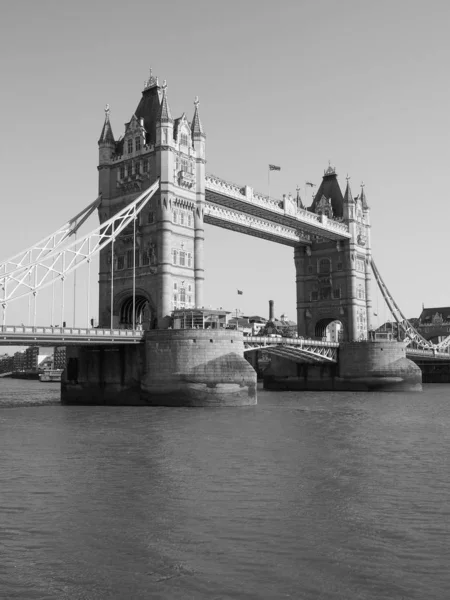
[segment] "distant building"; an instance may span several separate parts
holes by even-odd
[[[343,324],[339,321],[334,321],[328,325],[326,329],[326,340],[330,342],[335,342],[337,343],[342,341],[343,337]]]
[[[427,308],[423,307],[417,323],[417,329],[422,336],[431,341],[438,343],[450,335],[450,307],[437,307]]]
[[[24,369],[26,371],[37,371],[39,362],[39,346],[31,346],[25,350]]]
[[[13,369],[15,372],[24,371],[25,369],[25,352],[17,352],[14,354],[13,361]]]
[[[54,349],[53,362],[53,368],[56,369],[65,369],[66,365],[66,348],[64,347],[55,347]]]

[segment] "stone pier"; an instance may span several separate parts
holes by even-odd
[[[181,329],[177,330],[153,330],[146,332],[144,344],[115,346],[84,346],[67,348],[67,367],[63,375],[61,391],[62,404],[100,404],[222,407],[252,405],[257,403],[256,386],[256,373],[243,356],[243,333],[230,330],[212,330]]]
[[[422,373],[419,367],[406,357],[406,345],[400,341],[378,341],[341,343],[339,350],[339,364],[300,364],[278,357],[272,357],[270,366],[264,371],[264,388],[271,390],[347,391],[422,391]]]

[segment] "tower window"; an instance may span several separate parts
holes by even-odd
[[[308,274],[313,274],[313,267],[312,265],[308,265],[308,269],[307,267]]]
[[[150,263],[150,259],[149,255],[147,251],[144,251],[142,255],[142,265],[145,266],[149,265]]]
[[[338,262],[337,265],[337,269],[338,271],[342,271],[343,269],[343,264],[342,262]]]
[[[133,151],[133,140],[128,138],[127,147],[128,154],[131,154]]]
[[[179,254],[179,261],[181,266],[185,266],[185,257],[186,253],[184,251],[180,251]]]
[[[187,173],[188,171],[188,163],[187,159],[182,159],[181,162],[181,169],[182,171]]]
[[[135,147],[136,151],[140,151],[141,149],[141,140],[138,136],[136,139],[135,137]]]
[[[130,177],[132,174],[132,164],[130,163],[129,162],[126,166],[126,173],[127,177]]]
[[[173,249],[172,252],[172,260],[174,265],[178,264],[177,263],[177,257],[178,253],[176,249]]]
[[[125,175],[125,167],[126,166],[122,165],[120,167],[120,179],[124,179]]]
[[[184,212],[182,211],[180,211],[180,224],[183,225],[184,225]]]
[[[186,295],[185,290],[184,288],[180,288],[180,293],[179,295],[180,303],[183,304],[186,302]]]
[[[188,226],[191,227],[192,227],[192,216],[190,212],[188,215]]]
[[[176,291],[178,286],[177,287],[177,282],[174,282],[173,286],[175,291]]]
[[[141,170],[141,164],[138,160],[135,164],[135,174],[138,175],[140,174]]]
[[[339,299],[341,296],[341,289],[339,288],[335,288],[333,291],[333,298],[335,299]]]
[[[124,268],[124,256],[122,255],[120,256],[118,256],[117,263],[117,270],[123,270]]]
[[[177,211],[173,211],[172,218],[173,216],[173,223],[175,223],[175,225],[178,221],[178,216]]]
[[[152,211],[151,210],[148,214],[148,223],[150,224],[154,223],[154,212]]]
[[[188,253],[187,256],[188,267],[191,267],[192,265],[192,254],[190,253]]]
[[[148,172],[148,166],[149,168],[148,160],[144,160],[143,163],[143,172],[146,173]]]
[[[127,258],[127,268],[132,268],[133,266],[133,251],[131,248],[129,251],[128,249],[126,254]]]
[[[180,137],[180,141],[181,145],[186,146],[188,146],[188,137],[184,132]]]
[[[329,273],[331,270],[330,260],[327,258],[322,258],[324,259],[320,259],[319,266],[319,273]]]
[[[318,291],[312,291],[311,294],[311,300],[313,301],[317,301],[318,299]]]

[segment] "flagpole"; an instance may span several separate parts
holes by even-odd
[[[268,196],[270,202],[270,165],[268,168]]]

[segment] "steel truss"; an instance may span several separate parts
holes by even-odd
[[[69,237],[77,232],[81,226],[97,208],[101,202],[100,195],[97,199],[79,213],[73,217],[56,231],[28,248],[0,263],[0,280],[1,280],[18,270],[22,269],[37,262],[60,247]]]
[[[98,199],[56,232],[52,234],[39,243],[13,258],[1,264],[4,270],[0,272],[0,301],[2,305],[4,315],[8,303],[30,295],[36,296],[39,291],[58,280],[64,281],[67,275],[86,263],[90,263],[93,257],[109,244],[113,242],[120,234],[138,215],[159,187],[159,178],[155,183],[132,202],[94,230],[64,247],[61,247],[64,241],[78,230],[81,225],[100,203]]]
[[[438,344],[434,344],[424,338],[413,326],[406,318],[398,306],[383,280],[372,258],[371,263],[371,267],[380,290],[392,315],[400,328],[404,333],[406,337],[405,339],[406,343],[414,348],[421,350],[443,351],[450,347],[450,336],[447,336],[443,341]]]
[[[244,344],[245,348],[244,353],[256,350],[263,349],[270,353],[294,360],[296,362],[319,362],[324,363],[337,361],[337,355],[339,343],[317,341],[313,340],[305,340],[301,338],[275,338],[254,336],[244,337]]]

